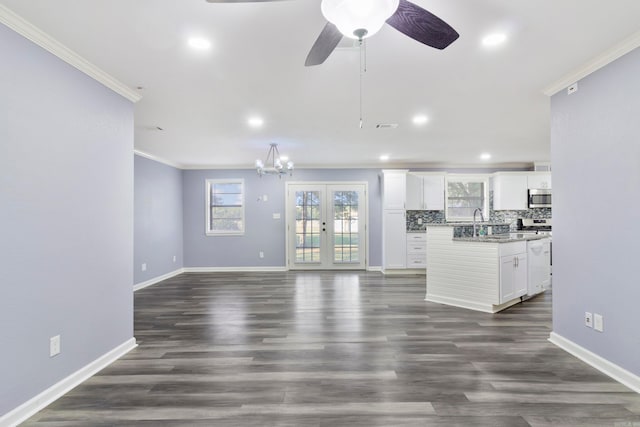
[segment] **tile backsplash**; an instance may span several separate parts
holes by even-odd
[[[533,218],[537,219],[552,218],[552,208],[537,208],[525,210],[511,211],[493,211],[493,190],[490,193],[490,213],[488,221],[493,222],[505,223],[512,231],[516,230],[518,218]],[[413,211],[409,210],[406,216],[406,231],[425,231],[427,223],[445,223],[445,211]],[[493,233],[509,231],[505,229],[501,230],[497,230],[494,228]],[[422,224],[418,223],[421,218]]]
[[[411,211],[407,211],[406,219],[407,223],[407,231],[425,231],[427,223],[445,223],[444,211],[413,211],[409,210]],[[422,220],[422,224],[419,224],[419,220]]]

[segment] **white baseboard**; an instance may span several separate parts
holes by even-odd
[[[366,270],[366,271],[373,272],[382,272],[382,266],[368,266]]]
[[[187,267],[183,268],[183,272],[188,273],[213,272],[281,272],[288,271],[287,267],[281,266],[283,267],[258,266],[253,267]]]
[[[640,393],[640,377],[611,362],[552,331],[549,338],[550,342],[569,353],[615,380],[628,387],[637,393]]]
[[[160,282],[183,273],[185,269],[181,268],[168,273],[137,284],[135,284],[133,288],[134,292],[138,290],[142,289]]]
[[[133,349],[137,346],[135,338],[131,338],[87,365],[55,384],[26,402],[0,417],[0,426],[15,426],[24,421],[68,392]]]
[[[511,306],[521,302],[520,298],[517,298],[500,305],[495,305],[464,300],[450,297],[431,294],[426,294],[425,301],[433,302],[457,307],[494,314]]]
[[[388,269],[384,270],[381,268],[382,273],[385,275],[426,275],[426,269]]]

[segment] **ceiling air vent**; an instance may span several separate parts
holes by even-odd
[[[394,129],[398,127],[398,124],[396,123],[379,123],[381,124],[377,124],[376,127],[378,129]]]

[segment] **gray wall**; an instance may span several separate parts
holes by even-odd
[[[638,188],[640,182],[640,49],[636,49],[602,69],[579,81],[579,91],[569,96],[564,90],[551,98],[552,123],[551,136],[554,198],[553,275],[554,296],[553,303],[553,324],[554,332],[640,376],[640,335],[638,331],[638,305],[640,294],[638,260],[640,237],[640,200]],[[584,311],[599,313],[604,316],[604,334],[584,326]]]
[[[179,269],[183,267],[183,239],[182,194],[182,171],[167,165],[136,155],[134,161],[134,283],[140,283]],[[146,263],[146,271],[142,271],[141,266]],[[172,261],[175,255],[176,261]]]
[[[369,234],[370,266],[381,266],[381,195],[378,169],[323,169],[295,170],[294,176],[281,179],[273,176],[258,177],[254,169],[243,170],[183,170],[184,224],[184,267],[285,267],[285,181],[367,181],[369,189]],[[246,223],[244,236],[205,236],[205,179],[243,178],[245,182]],[[281,220],[273,220],[272,213],[281,213]],[[268,195],[268,200],[264,202],[257,199],[263,195]],[[265,256],[262,260],[258,254],[262,250]]]
[[[133,337],[132,261],[133,254],[133,104],[0,24],[0,241],[0,270],[2,274],[0,289],[0,320],[2,351],[0,355],[0,415],[6,413]],[[61,355],[49,358],[49,337],[61,334]]]

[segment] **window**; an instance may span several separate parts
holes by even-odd
[[[485,220],[488,220],[489,209],[488,208],[488,180],[487,176],[481,175],[450,175],[447,177],[446,198],[446,221],[473,221],[473,213],[477,207],[481,209]]]
[[[207,193],[206,200],[207,211],[206,220],[206,235],[238,235],[244,233],[244,181],[241,179],[229,179],[227,180],[217,179],[206,180],[206,189]]]

